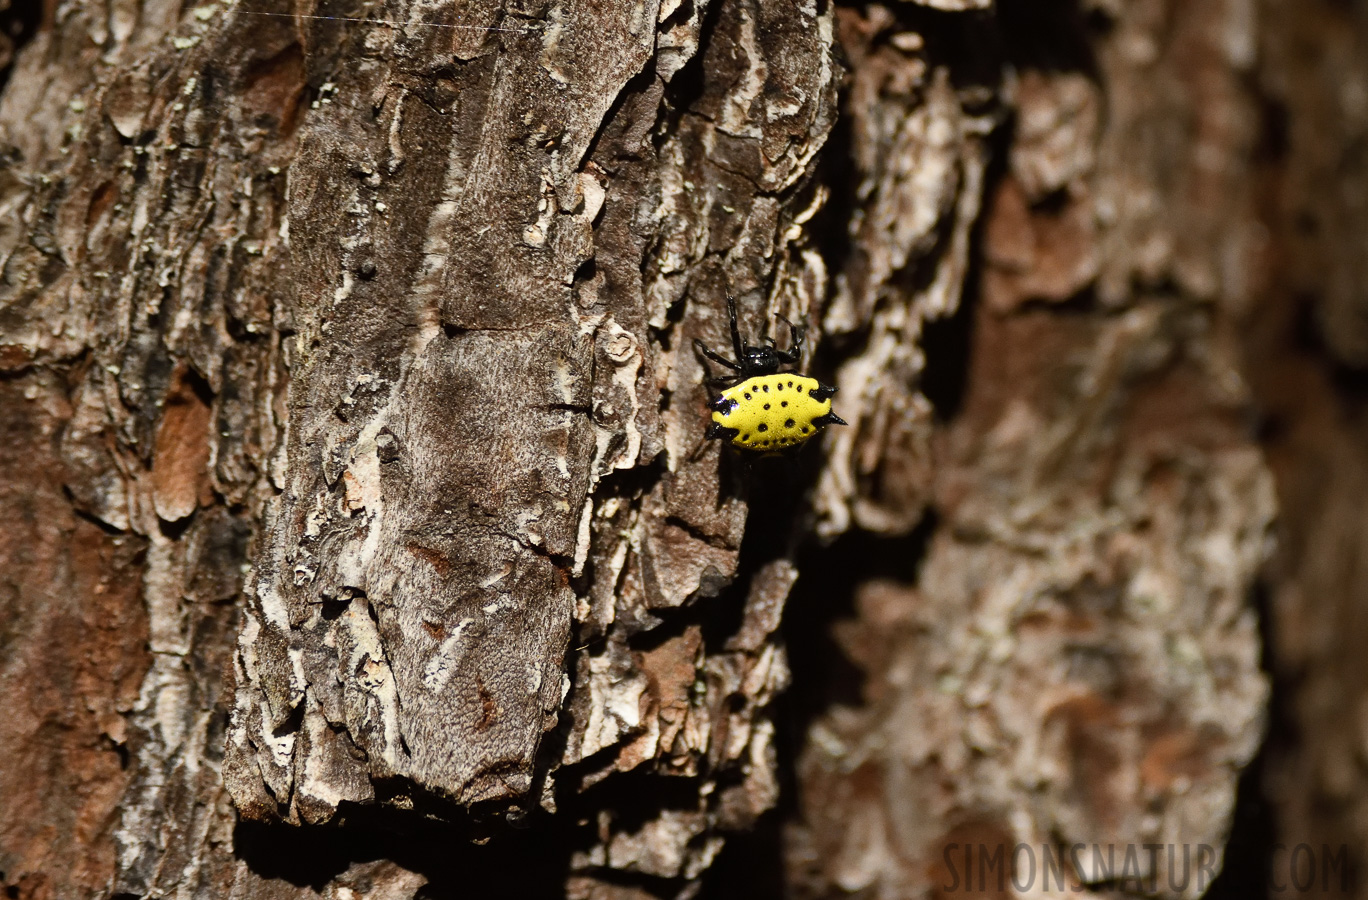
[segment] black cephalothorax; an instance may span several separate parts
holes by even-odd
[[[729,297],[727,301],[730,329],[735,361],[727,359],[711,349],[699,339],[694,340],[694,347],[707,358],[731,370],[737,374],[708,379],[710,384],[729,386],[752,376],[777,373],[782,366],[796,364],[800,361],[804,339],[804,329],[794,324],[782,316],[776,316],[790,328],[790,347],[786,350],[779,350],[771,337],[763,338],[769,346],[749,344],[742,339],[738,326],[735,299]]]

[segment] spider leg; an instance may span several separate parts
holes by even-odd
[[[730,330],[735,357],[739,361],[744,361],[746,357],[744,351],[745,345],[741,338],[737,322],[736,303],[734,298],[728,297],[727,301],[729,318]]]
[[[737,375],[726,375],[706,378],[706,382],[709,387],[715,387],[728,388],[740,383],[748,377],[742,374]]]
[[[728,360],[709,348],[700,339],[695,339],[693,343],[696,350],[709,359],[734,371],[740,372],[743,368],[738,364]]]
[[[801,358],[804,336],[804,329],[795,325],[783,315],[775,315],[778,319],[788,325],[790,330],[790,345],[788,350],[779,352],[780,359],[787,364],[796,364]]]

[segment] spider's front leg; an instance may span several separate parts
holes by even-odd
[[[804,336],[804,329],[796,325],[782,315],[776,314],[776,318],[788,325],[790,332],[790,345],[787,351],[779,351],[778,356],[784,364],[796,364],[801,358]]]
[[[730,330],[735,358],[739,361],[744,362],[746,358],[745,351],[745,345],[740,335],[737,319],[736,302],[734,298],[728,297],[727,301]]]
[[[693,343],[695,350],[710,360],[724,366],[729,369],[738,372],[742,371],[742,366],[729,360],[712,350],[699,339],[694,339]]]
[[[735,375],[728,375],[706,378],[705,383],[710,388],[716,388],[725,389],[733,387],[748,379],[744,374],[739,374]]]

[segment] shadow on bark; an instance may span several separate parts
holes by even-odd
[[[414,826],[410,818],[381,814],[341,827],[297,827],[243,823],[234,831],[236,852],[260,878],[280,880],[321,891],[354,864],[388,860],[403,868],[422,874],[427,880],[417,896],[427,900],[459,896],[526,898],[530,900],[563,897],[571,845],[560,828],[542,828],[507,832],[489,839],[485,845],[474,845],[462,829],[438,825]]]

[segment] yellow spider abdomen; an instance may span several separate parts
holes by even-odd
[[[815,378],[789,373],[753,376],[721,393],[721,401],[712,414],[712,421],[723,427],[737,430],[730,440],[733,446],[749,450],[774,451],[802,444],[817,434],[823,425],[816,420],[831,413],[832,403],[829,395],[820,400],[810,395],[822,386]]]

